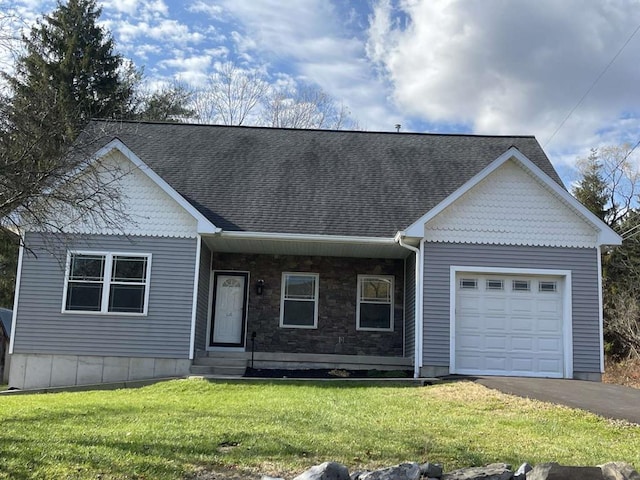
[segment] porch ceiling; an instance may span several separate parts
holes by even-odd
[[[203,239],[210,250],[219,252],[238,253],[320,256],[371,258],[405,258],[410,252],[396,243],[390,238],[371,238],[319,236],[315,237],[291,235],[278,236],[274,235],[254,235],[243,232],[224,232],[213,235],[203,235]]]

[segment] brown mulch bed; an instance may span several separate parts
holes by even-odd
[[[618,361],[607,358],[605,364],[605,373],[603,377],[603,382],[628,386],[636,388],[640,388],[640,359],[629,359]]]

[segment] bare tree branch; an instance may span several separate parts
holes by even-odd
[[[268,84],[259,71],[239,68],[230,61],[217,66],[216,70],[209,79],[207,86],[194,92],[193,99],[193,108],[197,119],[203,123],[219,123],[227,125],[242,125],[246,123],[250,115],[268,91]]]

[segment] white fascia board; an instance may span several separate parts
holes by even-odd
[[[396,243],[393,237],[375,237],[353,236],[327,235],[276,233],[257,232],[235,231],[221,231],[218,236],[225,238],[235,239],[273,240],[301,242],[338,243],[366,244],[377,245],[395,245]]]
[[[198,234],[209,234],[218,233],[222,230],[213,224],[181,195],[163,179],[147,165],[131,150],[120,140],[116,138],[96,152],[95,158],[101,158],[109,154],[114,150],[118,150],[123,155],[130,161],[143,173],[155,183],[169,196],[175,201],[197,221]]]
[[[509,160],[513,159],[529,171],[555,194],[574,209],[599,232],[598,245],[618,245],[622,244],[622,238],[605,223],[590,211],[523,154],[516,147],[511,147],[463,185],[406,229],[406,236],[411,237],[424,237],[424,225],[436,216]]]

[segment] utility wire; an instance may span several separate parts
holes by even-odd
[[[620,55],[640,29],[640,23],[621,47],[611,60],[604,68],[580,99],[570,111],[558,126],[548,140],[544,143],[543,148],[545,148],[553,139],[566,122],[578,108],[615,61]]]

